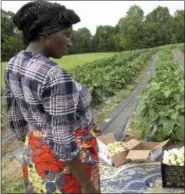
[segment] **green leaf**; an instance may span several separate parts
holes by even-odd
[[[156,109],[150,108],[148,112],[149,115],[148,116],[152,122],[156,120],[157,119],[159,115],[155,110]]]
[[[183,83],[180,87],[180,93],[184,95],[184,85]]]
[[[167,119],[168,120],[164,120],[163,127],[164,136],[168,137],[171,133],[172,135],[172,133],[174,126],[174,121]]]
[[[153,83],[151,84],[153,89],[155,90],[159,90],[160,89],[160,85],[162,84],[159,83]]]
[[[185,117],[183,115],[179,115],[177,119],[177,126],[178,126],[184,129],[184,127]]]
[[[171,119],[176,120],[178,116],[179,113],[177,112],[171,114]]]
[[[175,107],[176,110],[178,111],[180,109],[180,105],[178,103]]]
[[[101,96],[101,92],[102,93],[100,89],[98,88],[96,88],[95,91],[99,96]]]
[[[169,95],[171,94],[171,91],[169,90],[165,91],[164,90],[164,95],[166,98],[170,96]]]
[[[174,97],[177,102],[180,101],[181,97],[181,94],[175,94]]]
[[[154,140],[158,142],[160,142],[164,140],[163,132],[163,128],[161,127],[159,127],[154,137]]]
[[[182,142],[184,142],[184,128],[183,128],[176,126],[174,130],[173,137],[173,138]]]
[[[165,116],[165,112],[164,111],[160,111],[159,113],[160,117],[164,117]]]

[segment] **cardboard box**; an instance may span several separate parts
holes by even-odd
[[[109,153],[107,145],[116,141],[115,137],[113,133],[109,133],[102,136],[97,137],[97,141],[99,150],[99,157],[101,158],[110,165],[114,165],[117,167],[126,163],[129,161],[139,162],[154,161],[161,155],[162,155],[163,147],[167,144],[169,140],[167,140],[163,142],[142,142],[135,139],[131,139],[125,142],[123,142],[123,145],[126,149],[127,150],[119,154],[112,156]]]
[[[108,133],[108,134],[101,136],[98,137],[97,140],[99,151],[99,157],[109,164],[109,165],[113,165],[117,167],[128,162],[128,159],[127,161],[126,157],[128,153],[128,150],[125,151],[113,156],[111,156],[108,150],[107,144],[112,143],[116,141],[115,137],[113,133]]]
[[[138,161],[142,162],[151,161],[156,161],[159,156],[162,155],[163,149],[163,147],[167,144],[169,140],[168,140],[161,142],[141,142],[137,140],[133,139],[132,139],[127,142],[124,142],[123,144],[125,148],[129,149],[128,155],[127,155],[126,159],[130,160],[131,161]],[[134,141],[134,147],[133,145],[132,141],[133,143]]]

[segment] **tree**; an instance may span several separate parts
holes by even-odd
[[[71,54],[78,53],[86,53],[91,52],[91,46],[92,36],[90,31],[86,28],[81,28],[76,31],[73,31],[71,38],[72,43],[72,47],[69,49],[69,53]]]
[[[115,27],[107,25],[103,26],[98,26],[96,30],[96,32],[94,36],[92,41],[93,49],[95,52],[99,52],[114,51],[116,50],[116,44],[114,40],[115,34],[116,30],[115,32]]]
[[[119,30],[117,36],[118,43],[120,48],[123,50],[127,49],[127,43],[128,45],[127,41],[127,37],[126,30],[125,31],[127,24],[126,18],[121,18],[118,23],[118,26]]]
[[[179,43],[184,42],[184,16],[185,18],[184,14],[184,10],[177,10],[175,13],[173,20],[174,24],[173,35],[175,36],[173,36],[175,40],[175,43]]]
[[[143,20],[144,16],[144,13],[142,9],[139,6],[135,5],[133,6],[131,6],[127,13],[126,17],[119,20],[118,27],[119,25],[120,43],[119,41],[120,46],[124,49],[137,49],[142,48],[144,47],[143,42],[144,34],[143,36],[144,24]]]
[[[173,27],[173,21],[172,16],[171,16],[167,7],[163,7],[159,6],[146,16],[146,30],[148,31],[147,38],[150,40],[152,40],[152,45],[158,46],[166,44],[170,44],[172,39]]]
[[[132,6],[131,6],[127,12],[127,18],[137,19],[141,21],[143,20],[144,16],[144,12],[141,8],[140,6],[134,5]]]
[[[12,18],[14,15],[14,13],[9,11],[7,12],[3,10],[2,9],[1,16],[1,23],[2,29],[1,27],[2,43],[2,51],[1,58],[2,56],[2,61],[7,61],[21,50],[25,48],[24,47],[22,36],[22,33],[18,31],[18,30],[14,24],[12,20]]]
[[[115,48],[116,50],[114,51],[121,51],[122,49],[121,45],[120,44],[120,36],[119,31],[119,27],[118,23],[115,27],[115,34],[113,36],[113,40],[115,43]]]
[[[13,36],[15,33],[15,28],[16,28],[12,20],[12,18],[14,15],[14,13],[9,11],[7,12],[3,10],[1,10],[1,24],[2,26],[1,31],[2,37],[6,35],[7,36]]]
[[[132,5],[128,10],[125,17],[121,18],[116,26],[104,25],[97,26],[96,32],[93,37],[91,33],[88,28],[81,28],[77,30],[72,32],[71,38],[73,46],[69,50],[69,54],[83,53],[94,52],[102,52],[119,51],[146,48],[158,46],[167,44],[184,42],[184,10],[177,10],[174,16],[171,16],[167,7],[163,7],[159,6],[151,12],[145,17],[142,8],[136,5]],[[2,10],[1,21],[2,27],[1,31],[2,49],[2,61],[7,61],[19,51],[25,48],[22,38],[22,33],[18,31],[12,20],[14,13]]]
[[[15,55],[21,50],[25,48],[25,44],[24,46],[22,39],[22,35],[23,34],[19,33],[13,36],[6,36],[5,34],[2,44],[2,51],[1,58],[2,56],[2,61],[8,61],[9,59]]]

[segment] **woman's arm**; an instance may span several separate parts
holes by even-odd
[[[44,109],[47,114],[47,122],[51,127],[51,131],[47,135],[50,145],[55,153],[61,161],[65,161],[72,173],[77,179],[81,185],[91,185],[90,178],[87,173],[79,157],[79,150],[76,144],[74,132],[78,127],[78,120],[76,110],[78,104],[79,94],[79,86],[75,83],[67,72],[59,67],[55,67],[50,72],[44,84],[46,86],[43,92],[42,91],[42,96],[44,100]]]
[[[24,118],[20,109],[15,98],[12,93],[5,76],[5,95],[7,106],[7,115],[10,122],[10,127],[11,129],[19,140],[24,142],[27,132],[27,123]]]

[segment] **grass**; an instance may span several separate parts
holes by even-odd
[[[103,53],[94,53],[78,54],[65,56],[61,59],[51,59],[56,62],[67,70],[70,70],[74,68],[79,65],[85,64],[85,63],[94,61],[100,59],[110,57],[115,54],[117,53],[115,52],[107,52]]]
[[[63,67],[67,70],[69,71],[79,65],[82,65],[86,63],[91,62],[96,60],[105,58],[110,57],[115,54],[117,53],[115,52],[106,52],[104,53],[91,53],[81,54],[69,55],[62,57],[64,58],[58,59],[51,59],[54,61],[58,64]],[[7,64],[7,62],[2,62],[1,65],[1,73],[2,71],[1,78],[1,89],[3,90],[5,86],[4,81],[4,71]]]

